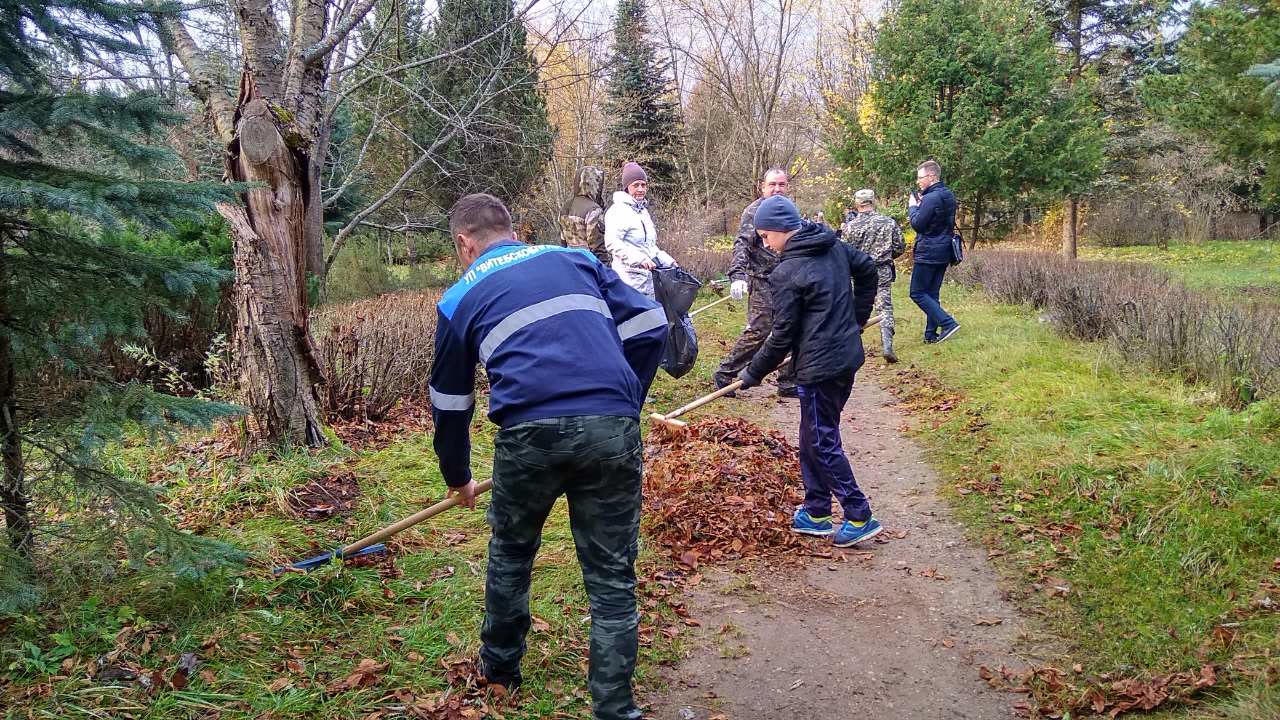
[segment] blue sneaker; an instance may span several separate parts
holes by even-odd
[[[942,343],[954,335],[960,328],[960,324],[958,322],[950,328],[941,332],[937,339],[936,343]]]
[[[832,536],[832,543],[834,547],[850,547],[880,534],[883,530],[881,523],[874,518],[871,519],[859,526],[850,521],[844,521],[839,530]]]
[[[830,536],[834,530],[833,524],[830,516],[815,518],[802,508],[798,508],[793,517],[792,531],[796,533],[819,536]]]

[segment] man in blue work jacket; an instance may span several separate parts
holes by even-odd
[[[930,159],[917,167],[917,179],[920,195],[912,194],[908,204],[909,221],[917,234],[913,251],[914,261],[910,286],[910,297],[926,315],[924,342],[929,343],[943,342],[953,336],[961,326],[940,304],[940,291],[946,270],[953,260],[953,242],[957,204],[954,194],[941,180],[941,166]]]
[[[589,685],[596,719],[641,718],[631,687],[638,645],[634,571],[641,506],[642,451],[639,426],[640,410],[658,368],[667,331],[665,313],[656,303],[635,291],[585,249],[527,245],[514,241],[509,210],[493,195],[475,194],[462,198],[450,211],[450,231],[465,273],[440,299],[430,391],[435,427],[434,446],[449,494],[474,509],[476,487],[471,475],[469,429],[473,413],[475,368],[482,363],[489,379],[488,417],[501,428],[496,437],[492,496],[487,517],[492,528],[485,594],[486,613],[481,632],[480,670],[490,682],[514,690],[521,682],[520,664],[530,623],[530,576],[545,520],[560,494],[566,494],[572,531],[590,602],[591,618]]]

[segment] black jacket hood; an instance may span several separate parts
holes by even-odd
[[[782,258],[816,256],[826,254],[838,240],[833,230],[822,224],[804,221],[801,227],[787,242],[780,256]]]

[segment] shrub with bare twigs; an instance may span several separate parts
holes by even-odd
[[[998,301],[1031,305],[1046,310],[1048,318],[1062,331],[1081,340],[1107,340],[1124,358],[1145,363],[1156,370],[1174,372],[1190,380],[1212,384],[1226,403],[1239,405],[1280,393],[1280,308],[1267,304],[1233,302],[1192,290],[1155,267],[1130,263],[1065,261],[1055,254],[1012,251],[977,252],[949,275],[964,286],[979,287]]]
[[[436,304],[440,293],[428,291],[396,293],[351,303],[325,307],[314,312],[313,319],[326,377],[323,399],[331,417],[347,420],[380,420],[399,403],[426,399],[436,325]]]
[[[662,249],[672,255],[683,268],[692,273],[705,283],[723,276],[727,272],[732,256],[732,237],[727,235],[724,213],[719,211],[677,208],[670,211],[661,212],[655,220],[659,233],[659,244]]]

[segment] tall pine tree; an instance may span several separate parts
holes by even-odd
[[[670,63],[660,59],[648,32],[646,0],[619,0],[615,22],[610,74],[607,89],[606,111],[609,117],[606,152],[615,173],[625,161],[636,161],[646,169],[659,201],[680,191],[679,159],[682,155],[683,129],[676,93],[669,75]]]
[[[112,520],[99,525],[114,531],[152,529],[173,540],[151,490],[121,478],[103,466],[99,452],[131,427],[162,433],[169,423],[205,424],[236,409],[226,405],[163,395],[143,386],[114,384],[99,355],[103,343],[144,336],[143,313],[148,307],[176,308],[198,288],[218,282],[224,275],[204,265],[133,250],[105,232],[126,222],[142,227],[163,227],[178,219],[204,220],[216,201],[228,199],[235,187],[162,180],[170,154],[147,141],[183,119],[167,110],[156,96],[61,88],[50,76],[49,69],[75,63],[93,50],[134,56],[146,51],[125,41],[143,21],[142,7],[123,0],[9,0],[0,25],[0,454],[4,458],[0,494],[11,558],[30,558],[37,548],[43,509],[90,526],[95,512],[105,511]],[[98,164],[73,166],[67,158],[84,157],[86,148],[95,148]],[[68,504],[54,509],[41,502],[42,494]],[[155,534],[143,549],[155,548]]]
[[[426,54],[452,54],[426,68],[426,84],[437,107],[418,109],[417,143],[426,148],[452,124],[462,128],[439,151],[436,201],[445,209],[465,194],[488,191],[510,203],[525,193],[549,157],[553,137],[544,100],[539,93],[537,67],[528,51],[523,21],[516,17],[513,0],[443,0],[430,32]]]

